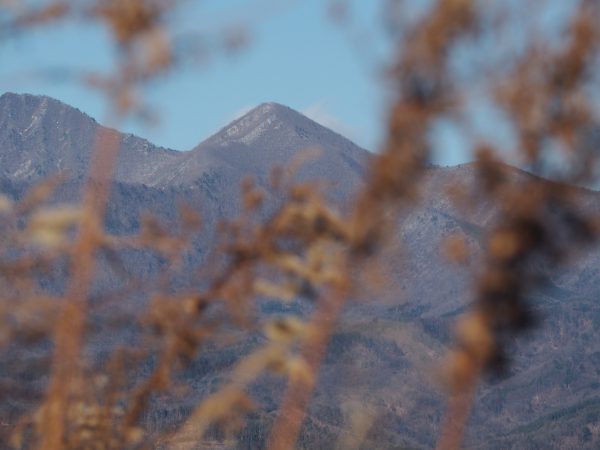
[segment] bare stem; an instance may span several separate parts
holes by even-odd
[[[444,421],[440,432],[436,450],[460,450],[464,437],[464,433],[476,389],[477,381],[480,376],[479,370],[477,373],[472,374],[472,378],[466,387],[459,392],[455,392],[449,396],[447,408],[444,417]]]
[[[302,350],[302,355],[307,362],[313,375],[313,379],[310,383],[302,379],[290,381],[274,424],[266,448],[270,450],[283,450],[292,449],[298,437],[312,393],[315,387],[317,375],[329,341],[332,335],[339,316],[347,298],[349,290],[347,283],[343,283],[332,288],[330,294],[323,297],[311,319],[310,325],[311,333],[307,339]]]
[[[81,362],[86,316],[86,298],[93,278],[94,268],[94,256],[110,190],[110,181],[116,164],[120,142],[117,131],[101,127],[97,135],[89,176],[83,195],[83,217],[77,237],[72,248],[70,281],[62,310],[55,325],[54,342],[54,352],[51,379],[40,428],[41,439],[39,448],[45,450],[59,450],[63,448],[66,431],[66,417],[70,397],[82,386]]]

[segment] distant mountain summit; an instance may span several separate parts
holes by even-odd
[[[322,155],[310,163],[312,168],[302,168],[303,172],[314,175],[315,169],[324,179],[349,179],[354,184],[362,172],[368,153],[345,138],[320,125],[288,107],[274,103],[265,103],[255,108],[240,118],[234,121],[189,152],[180,152],[158,147],[143,139],[132,135],[119,133],[121,145],[115,180],[122,182],[166,188],[170,186],[192,186],[208,175],[215,177],[215,171],[237,185],[246,173],[256,172],[261,176],[266,175],[274,165],[286,166],[301,150],[308,148],[320,148]],[[73,179],[82,179],[86,176],[98,133],[102,126],[81,111],[49,97],[24,94],[6,93],[0,97],[0,177],[16,182],[27,183],[38,181],[59,172],[65,172]]]
[[[282,143],[294,142],[298,145],[317,145],[325,147],[345,147],[344,149],[352,153],[363,153],[364,151],[344,137],[321,125],[289,107],[273,102],[261,104],[223,128],[218,132],[199,145],[199,147],[230,143],[234,142],[241,143],[251,146],[263,144],[265,139],[278,141]]]
[[[79,110],[49,97],[20,94],[6,93],[0,97],[0,175],[15,182],[28,183],[39,181],[60,172],[65,172],[68,177],[75,180],[84,178],[88,170],[91,156],[97,140],[98,132],[102,127],[93,119]],[[150,183],[156,171],[163,165],[179,156],[178,152],[158,147],[145,140],[129,134],[123,134],[113,131],[119,134],[121,146],[115,180],[133,183]]]
[[[248,174],[255,175],[259,180],[265,180],[274,166],[285,167],[293,161],[306,155],[306,160],[299,169],[297,179],[318,179],[330,183],[334,193],[350,192],[361,182],[370,153],[359,147],[349,140],[288,107],[275,103],[263,103],[232,122],[188,152],[182,154],[182,158],[166,167],[157,183],[161,185],[192,185],[207,174],[218,173],[236,185]],[[316,155],[310,158],[305,150],[316,150]]]
[[[216,144],[220,142],[229,142],[233,141],[240,142],[250,145],[262,136],[266,132],[288,126],[293,126],[293,124],[306,119],[306,118],[299,113],[287,107],[277,103],[271,102],[259,105],[226,126],[206,141],[212,144]]]
[[[448,187],[477,194],[477,165],[428,169],[421,185],[420,202],[398,218],[398,232],[384,253],[389,268],[369,297],[350,302],[331,339],[298,448],[335,448],[346,412],[346,406],[358,401],[378,412],[363,448],[433,448],[447,397],[431,382],[433,372],[449,348],[453,321],[467,308],[472,298],[473,278],[486,245],[485,233],[497,218],[498,206],[487,198],[474,196],[467,208],[457,208]],[[240,216],[240,180],[251,175],[273,200],[259,212],[266,221],[271,207],[282,198],[269,186],[268,177],[273,166],[286,166],[303,156],[305,148],[319,148],[320,155],[307,159],[293,175],[295,181],[324,182],[335,206],[342,206],[362,185],[370,154],[341,136],[282,104],[262,103],[186,153],[163,149],[133,135],[119,134],[121,148],[115,180],[105,218],[106,229],[114,235],[131,235],[140,231],[142,215],[150,213],[167,226],[176,229],[181,204],[189,205],[201,214],[203,230],[183,257],[184,263],[172,287],[192,292],[203,282],[198,271],[216,249],[220,221]],[[544,271],[544,287],[531,293],[530,304],[545,323],[527,339],[515,342],[513,367],[507,377],[479,387],[464,447],[485,449],[562,448],[598,449],[600,414],[600,307],[600,251],[594,245],[581,259],[570,261],[559,271]],[[75,201],[80,181],[86,176],[100,124],[79,110],[47,97],[7,94],[0,96],[0,186],[2,193],[18,200],[29,186],[59,171],[67,171],[73,181],[57,188],[52,201],[65,202]],[[231,364],[258,344],[250,339],[239,346],[200,354],[186,374],[190,389],[185,399],[170,401],[157,398],[148,420],[153,430],[171,427],[183,419],[182,411],[192,411],[198,399],[209,394]],[[101,259],[93,293],[129,292],[128,277],[150,286],[163,277],[166,268],[163,256],[151,252],[122,250],[117,271]],[[270,378],[259,382],[253,392],[264,411],[250,420],[241,438],[240,448],[262,448],[279,399]],[[0,423],[12,420],[21,404],[34,409],[31,398],[40,398],[47,379],[20,371],[18,381],[29,388],[6,390],[5,400],[0,405]],[[104,356],[113,345],[131,344],[129,322],[120,329],[97,327],[93,351]],[[462,239],[470,255],[465,265],[449,265],[443,251],[449,237]],[[573,191],[573,205],[584,211],[600,211],[600,194],[579,189]],[[137,312],[142,298],[119,294],[119,302],[112,302],[101,314],[114,314],[113,307]],[[502,175],[516,186],[531,175],[506,166]],[[0,365],[8,370],[24,355],[18,347],[15,353],[5,353]],[[61,271],[48,271],[48,286],[62,286],[65,277]],[[298,299],[283,310],[301,313],[313,307]]]
[[[98,124],[80,111],[48,97],[7,93],[0,97],[0,167],[1,175],[14,181],[29,182],[40,180],[62,170],[70,170],[73,176],[82,175],[87,165],[89,146],[92,145]]]

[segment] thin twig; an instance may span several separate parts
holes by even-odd
[[[305,417],[308,404],[316,383],[316,378],[321,364],[325,355],[326,349],[349,293],[349,287],[347,283],[342,283],[332,287],[330,293],[319,302],[318,306],[311,319],[309,329],[314,331],[309,334],[302,350],[302,355],[308,364],[313,376],[310,382],[304,379],[290,380],[267,444],[267,450],[280,450],[291,449],[297,440],[302,423]]]
[[[83,196],[83,206],[84,212],[78,235],[72,249],[71,262],[71,277],[63,307],[55,326],[54,340],[55,344],[51,379],[40,425],[40,450],[61,450],[64,446],[66,416],[71,395],[81,387],[81,362],[86,316],[86,299],[94,274],[94,255],[98,242],[98,236],[108,200],[110,183],[117,159],[120,142],[118,132],[107,128],[100,128],[97,135],[95,147],[93,152],[90,172]]]

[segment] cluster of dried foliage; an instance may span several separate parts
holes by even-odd
[[[397,230],[397,219],[418,204],[420,183],[431,159],[431,130],[439,119],[449,119],[469,133],[469,118],[463,113],[472,85],[460,81],[452,71],[454,52],[490,36],[503,27],[504,3],[469,0],[436,0],[411,23],[395,23],[399,43],[390,75],[395,93],[390,109],[387,142],[375,156],[363,189],[348,212],[338,212],[313,185],[292,183],[283,171],[273,173],[272,186],[283,200],[265,222],[259,213],[269,198],[249,180],[243,186],[243,214],[237,219],[223,225],[215,252],[221,264],[208,257],[206,289],[193,292],[157,291],[149,309],[136,318],[153,339],[147,350],[120,349],[100,368],[83,358],[97,251],[132,246],[163,252],[175,266],[195,233],[202,233],[201,219],[191,208],[181,211],[181,233],[173,236],[148,218],[139,235],[126,238],[107,235],[102,225],[119,144],[110,132],[100,135],[81,206],[43,206],[60,179],[48,180],[15,204],[1,196],[2,236],[0,271],[2,282],[0,345],[6,350],[13,342],[53,342],[46,391],[37,408],[15,421],[3,435],[15,448],[67,449],[180,448],[200,442],[209,428],[217,422],[233,434],[242,427],[245,414],[256,407],[246,393],[248,386],[265,370],[283,374],[289,382],[267,445],[272,450],[294,448],[324,352],[346,301],[369,281],[356,274],[367,274]],[[468,207],[474,195],[495,201],[500,211],[495,225],[487,230],[484,264],[477,276],[472,309],[457,323],[455,347],[446,364],[449,398],[447,419],[440,432],[439,448],[459,448],[474,387],[485,371],[499,371],[508,359],[506,341],[535,322],[524,297],[536,284],[535,262],[558,264],[579,244],[595,239],[597,218],[582,216],[565,184],[543,182],[533,177],[509,178],[501,161],[505,153],[494,141],[472,141],[478,163],[478,188],[476,193],[448,186],[458,207]],[[516,139],[520,164],[533,169],[546,166],[550,153],[561,155],[563,182],[591,183],[594,155],[578,145],[582,135],[597,122],[592,95],[600,32],[598,4],[584,0],[576,4],[569,26],[557,44],[531,39],[492,77],[485,67],[475,73],[489,100],[506,115]],[[5,2],[10,18],[3,26],[21,30],[61,20],[95,20],[108,25],[122,54],[121,64],[112,78],[87,80],[112,95],[120,112],[132,111],[135,88],[145,82],[178,64],[168,38],[167,15],[178,3],[173,0],[50,1],[34,10]],[[229,334],[262,329],[269,341],[237,363],[225,385],[201,401],[178,428],[159,434],[144,428],[142,418],[156,393],[176,395],[176,376],[207,342],[223,340]],[[264,296],[285,301],[300,297],[309,298],[316,306],[307,321],[297,317],[257,318],[253,304]],[[69,261],[69,280],[64,297],[51,298],[35,280],[57,260]],[[129,384],[128,372],[151,351],[159,361],[140,384]],[[458,263],[467,251],[460,239],[452,239],[446,248]],[[412,7],[410,0],[389,5],[398,13]],[[207,314],[215,302],[224,306],[224,315]]]

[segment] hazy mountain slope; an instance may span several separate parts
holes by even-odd
[[[267,180],[274,166],[283,167],[306,158],[299,167],[296,179],[321,180],[335,196],[347,197],[360,183],[369,153],[346,139],[287,107],[273,103],[261,105],[227,126],[191,151],[180,152],[157,147],[145,140],[132,135],[120,134],[121,145],[115,179],[120,182],[156,186],[160,188],[178,187],[202,189],[210,200],[219,197],[221,205],[230,205],[239,195],[240,182],[248,175],[253,175],[260,184],[268,188]],[[60,172],[66,172],[71,179],[80,180],[85,178],[100,125],[93,119],[76,109],[48,97],[7,93],[0,97],[0,177],[19,183],[34,183]],[[298,152],[305,149],[319,150],[318,156],[313,152]]]
[[[399,258],[397,267],[400,286],[395,305],[377,308],[375,301],[360,307],[361,316],[355,314],[354,339],[371,337],[371,349],[385,349],[392,341],[405,351],[396,360],[407,360],[407,368],[399,370],[386,370],[388,383],[376,384],[376,390],[369,390],[369,398],[380,404],[384,414],[430,432],[417,434],[412,444],[421,448],[431,448],[436,423],[442,411],[443,397],[436,386],[432,363],[439,362],[451,338],[451,328],[454,320],[472,300],[471,288],[477,273],[484,242],[479,238],[495,219],[496,207],[488,201],[473,201],[460,210],[450,202],[449,186],[461,186],[465,191],[477,192],[475,181],[476,165],[469,164],[457,167],[432,169],[424,181],[421,204],[402,219],[400,227],[401,240],[408,255],[405,260]],[[541,324],[532,334],[515,341],[513,367],[506,378],[481,385],[474,407],[468,435],[468,448],[593,448],[600,440],[598,433],[592,434],[600,418],[587,401],[599,396],[600,308],[597,301],[598,285],[598,246],[585,250],[559,271],[545,271],[546,282],[530,294],[530,301]],[[464,236],[471,254],[467,267],[449,265],[442,251],[443,239],[451,235]],[[585,211],[598,213],[599,199],[597,193],[576,188],[574,202]],[[518,184],[530,175],[508,167],[505,173],[511,183]],[[542,445],[545,433],[553,426],[556,441]],[[563,410],[569,411],[569,421],[549,421],[555,414],[562,417]],[[386,359],[379,355],[377,363],[369,362],[373,367],[386,367]],[[398,440],[411,434],[398,434]],[[366,380],[372,376],[365,370]]]
[[[0,176],[20,183],[34,183],[63,171],[72,179],[82,179],[87,173],[91,155],[96,144],[97,134],[101,126],[93,119],[76,109],[48,97],[7,93],[0,97]],[[118,167],[115,176],[116,180],[132,183],[154,184],[155,173],[167,162],[178,157],[178,152],[157,147],[145,140],[131,135],[121,134],[120,139],[121,144]]]
[[[369,153],[355,145],[347,139],[320,125],[288,107],[274,103],[265,103],[255,108],[185,154],[182,160],[172,163],[160,179],[161,184],[189,185],[204,177],[222,178],[225,186],[237,185],[247,175],[254,176],[260,184],[266,186],[271,170],[275,167],[285,167],[291,164],[303,162],[299,167],[296,179],[310,179],[324,182],[335,195],[345,197],[354,190],[361,181]]]
[[[498,212],[495,204],[479,200],[460,210],[452,202],[447,186],[459,184],[466,190],[475,190],[475,164],[446,168],[432,168],[425,177],[419,206],[398,220],[398,251],[390,256],[390,282],[384,290],[350,305],[332,340],[299,447],[330,449],[346,426],[356,404],[373,412],[373,425],[363,449],[433,448],[446,399],[436,380],[436,368],[450,343],[452,320],[471,303],[470,290],[484,244],[481,237]],[[180,200],[201,211],[206,229],[186,258],[186,268],[198,265],[214,244],[214,230],[219,219],[239,213],[239,185],[243,177],[250,175],[265,187],[272,166],[290,163],[307,147],[321,147],[321,156],[299,169],[298,179],[321,179],[333,186],[332,198],[340,203],[360,187],[369,157],[367,152],[287,107],[264,103],[185,154],[157,148],[139,138],[122,135],[122,156],[105,221],[111,233],[130,234],[139,230],[141,212],[153,212],[167,225],[176,222]],[[531,302],[544,322],[531,336],[515,342],[514,365],[507,377],[481,385],[475,403],[467,441],[467,448],[515,448],[597,449],[600,442],[600,308],[597,300],[600,289],[600,250],[591,248],[557,273],[547,273],[545,286],[531,295]],[[76,199],[79,182],[85,174],[98,123],[76,110],[49,98],[8,94],[0,97],[0,188],[16,198],[31,184],[60,169],[69,169],[77,180],[58,189],[56,201]],[[186,378],[193,389],[186,401],[176,404],[156,403],[154,412],[146,418],[157,427],[179,422],[196,400],[213,389],[234,361],[260,343],[263,338],[256,336],[225,348],[207,349],[192,363]],[[253,394],[264,407],[243,432],[240,448],[261,448],[275,414],[278,397],[283,387],[281,380],[266,378],[253,387]],[[152,280],[164,269],[164,259],[144,252],[123,252],[126,267],[141,279]],[[465,237],[472,255],[467,266],[449,265],[439,250],[445,237],[455,234]],[[600,195],[579,189],[576,197],[582,209],[600,211]],[[106,265],[97,289],[116,289],[121,281]],[[128,333],[110,331],[110,337],[100,336],[98,350],[117,344]],[[531,175],[508,167],[505,175],[515,183]],[[179,285],[192,285],[197,282],[193,273]],[[18,358],[17,352],[6,355],[6,365]]]

